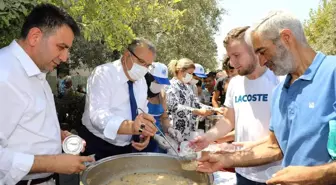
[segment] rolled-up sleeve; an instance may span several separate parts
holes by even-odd
[[[7,147],[8,139],[14,130],[18,125],[20,120],[22,117],[25,110],[24,101],[21,94],[13,87],[9,84],[5,82],[0,82],[0,129],[0,184],[13,185],[19,181],[30,172],[32,166],[34,161],[34,156],[32,155],[17,152],[13,151]]]
[[[114,95],[113,87],[116,83],[111,75],[116,73],[109,68],[104,66],[98,66],[93,72],[88,81],[88,86],[89,110],[90,119],[93,126],[98,130],[102,131],[105,137],[114,140],[116,137],[120,126],[125,119],[125,118],[114,114],[110,109],[110,97]]]

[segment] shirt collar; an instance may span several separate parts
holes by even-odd
[[[308,68],[303,75],[298,78],[300,79],[307,80],[309,81],[313,79],[317,71],[320,66],[320,65],[326,56],[326,55],[320,52],[318,52],[315,57],[312,63]]]
[[[121,83],[127,83],[128,80],[129,82],[129,80],[126,75],[123,69],[122,62],[121,64],[121,59],[119,59],[115,61],[114,64],[118,73],[120,74],[120,79],[119,79]]]
[[[326,55],[321,52],[318,52],[315,57],[312,63],[305,72],[304,74],[299,77],[299,79],[310,81],[313,79],[318,69],[326,56]],[[287,75],[284,82],[284,88],[289,88],[290,86],[290,82],[292,78],[291,75]]]
[[[42,73],[35,63],[34,62],[30,57],[16,41],[14,40],[9,46],[10,49],[15,56],[20,62],[22,66],[26,72],[29,77],[38,75]]]

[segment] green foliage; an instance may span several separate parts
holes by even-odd
[[[216,45],[213,37],[218,28],[219,22],[224,11],[218,8],[215,0],[109,0],[21,0],[0,0],[0,46],[6,45],[12,40],[17,37],[23,21],[23,17],[29,12],[36,3],[46,2],[55,4],[66,9],[76,20],[81,28],[82,36],[75,41],[71,53],[71,57],[70,68],[77,68],[82,66],[91,67],[110,61],[118,57],[118,53],[122,51],[127,44],[136,36],[148,38],[157,46],[157,50],[158,56],[156,60],[167,64],[170,60],[185,57],[192,59],[195,63],[199,63],[209,69],[214,69],[216,65]]]
[[[95,0],[70,0],[66,1],[60,0],[51,0],[49,1],[63,7],[68,10],[71,15],[77,18],[78,22],[82,27],[84,38],[90,41],[104,40],[107,46],[112,50],[122,50],[124,46],[131,42],[131,41],[136,35],[132,29],[132,26],[138,24],[145,24],[146,27],[151,28],[155,27],[161,30],[170,30],[176,28],[173,26],[181,13],[177,10],[171,8],[175,3],[171,0],[103,0],[99,1]]]
[[[224,10],[220,9],[217,5],[215,0],[197,0],[189,1],[185,0],[175,4],[174,8],[180,10],[182,13],[182,17],[177,20],[179,24],[179,29],[175,29],[170,31],[156,32],[149,32],[145,27],[139,26],[134,27],[135,32],[141,35],[144,35],[152,40],[156,44],[158,51],[157,61],[159,61],[168,64],[173,59],[178,59],[184,57],[190,58],[196,63],[198,63],[211,70],[215,69],[217,64],[216,58],[217,52],[217,47],[213,37],[216,32]]]
[[[311,10],[309,19],[305,21],[304,26],[305,33],[309,42],[315,50],[321,51],[327,54],[335,55],[336,53],[336,0],[322,0],[317,10]]]
[[[0,48],[4,46],[9,44],[13,39],[18,37],[24,18],[36,4],[36,0],[0,0]]]
[[[104,63],[113,61],[119,58],[120,56],[118,51],[113,51],[106,46],[103,42],[97,41],[88,41],[83,37],[82,36],[76,39],[70,52],[70,57],[69,68],[72,69],[84,67],[87,68],[93,68],[99,65]]]

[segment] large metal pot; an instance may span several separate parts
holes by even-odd
[[[84,185],[105,185],[109,182],[115,178],[119,178],[125,175],[135,173],[143,173],[158,172],[167,173],[184,177],[192,180],[198,183],[208,184],[209,185],[213,184],[213,178],[212,174],[207,174],[194,171],[186,171],[182,169],[180,164],[176,157],[165,154],[151,153],[132,153],[130,154],[118,155],[103,159],[96,162],[90,165],[82,174],[81,179]]]

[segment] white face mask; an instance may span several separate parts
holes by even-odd
[[[149,70],[145,67],[133,62],[132,57],[131,59],[133,63],[133,65],[131,69],[127,71],[129,72],[128,73],[132,80],[136,80],[135,81],[140,79],[145,76],[145,75],[148,71]]]
[[[150,89],[150,91],[154,94],[160,93],[161,91],[164,87],[164,85],[155,83],[156,82],[151,82]]]
[[[188,83],[193,79],[193,76],[191,74],[187,73],[186,72],[185,78],[184,76],[182,80],[183,82],[183,83],[187,84]]]
[[[196,85],[199,81],[200,80],[192,79],[189,84],[194,85]]]

